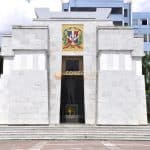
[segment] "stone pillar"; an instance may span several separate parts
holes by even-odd
[[[95,124],[96,114],[96,57],[95,55],[87,56],[85,54],[84,59],[84,96],[85,112],[85,124]]]
[[[59,124],[60,122],[60,104],[61,100],[60,102],[61,92],[61,65],[62,59],[61,55],[57,54],[58,53],[53,53],[50,57],[50,64],[49,66],[50,70],[49,79],[50,77],[49,83],[50,87],[49,85],[49,116],[50,124]]]

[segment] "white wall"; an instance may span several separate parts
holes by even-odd
[[[142,76],[142,61],[141,57],[133,57],[133,69],[136,75],[140,76],[141,74]]]
[[[100,70],[107,70],[114,71],[112,70],[117,71],[117,70],[119,71],[121,70],[132,71],[132,58],[130,52],[114,52],[110,51],[104,52],[105,51],[101,52],[100,61]]]
[[[8,74],[13,70],[34,70],[41,71],[46,70],[46,55],[44,51],[38,51],[40,52],[34,51],[36,52],[32,51],[21,51],[17,52],[16,50],[14,57],[5,57],[4,60],[4,74]]]
[[[29,27],[22,26],[24,27],[20,26],[13,26],[12,35],[12,49],[18,50],[22,49],[35,50],[47,50],[48,48],[48,27],[40,26],[41,27],[37,26],[27,26]]]
[[[114,27],[109,28],[107,27],[100,27],[98,31],[98,50],[129,50],[134,49],[134,44],[133,44],[135,41],[133,37],[134,33],[133,35],[133,30],[130,28]]]
[[[141,60],[136,60],[136,75],[142,75],[142,64]]]
[[[12,68],[13,57],[6,57],[4,58],[3,69],[3,74],[9,74],[11,72]]]
[[[131,54],[124,54],[124,60],[125,66],[125,70],[130,71],[132,71],[132,59]]]

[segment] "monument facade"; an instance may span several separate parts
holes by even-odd
[[[145,91],[144,78],[142,74],[142,65],[141,60],[144,55],[143,48],[143,37],[135,36],[132,28],[128,27],[115,27],[109,17],[110,9],[101,9],[96,12],[85,13],[77,12],[73,12],[49,13],[49,17],[38,18],[33,20],[33,25],[27,26],[12,26],[12,35],[4,35],[3,38],[1,55],[4,60],[3,67],[4,69],[0,79],[0,124],[11,125],[47,125],[67,123],[78,123],[94,125],[143,125],[147,124],[147,117]]]

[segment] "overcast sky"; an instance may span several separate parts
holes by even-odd
[[[35,18],[34,9],[34,8],[41,7],[45,7],[50,8],[51,11],[61,11],[61,0],[29,0],[32,2],[28,3],[27,0],[0,0],[0,33],[5,32],[10,32],[11,30],[11,25],[17,24],[21,25],[22,24],[28,25],[26,24],[31,24],[32,18]],[[133,11],[146,11],[150,12],[150,0],[132,0],[133,5]],[[127,1],[131,1],[129,0],[124,0]],[[68,0],[64,0],[66,1]]]

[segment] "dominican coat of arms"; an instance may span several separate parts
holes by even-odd
[[[83,25],[81,24],[65,24],[63,25],[62,26],[62,46],[63,50],[70,51],[74,51],[83,50]]]

